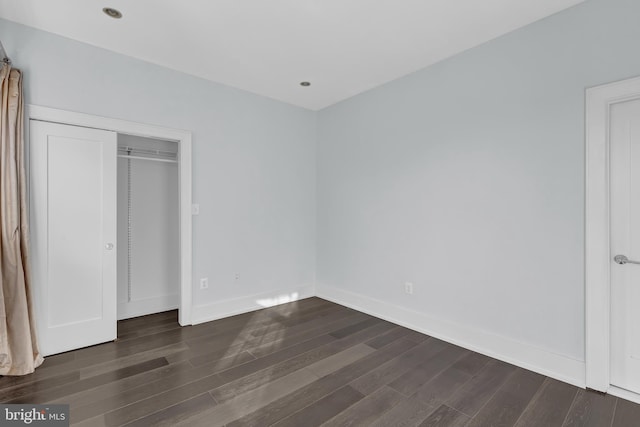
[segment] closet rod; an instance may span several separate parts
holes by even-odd
[[[153,149],[149,149],[137,148],[127,146],[123,146],[118,148],[119,151],[128,152],[128,153],[145,154],[160,155],[164,156],[173,157],[177,156],[177,152],[165,151]]]
[[[3,64],[6,64],[11,65],[11,61],[8,56],[3,46],[1,40],[0,43],[0,57]]]
[[[161,162],[172,163],[179,163],[177,162],[179,161],[170,159],[154,158],[138,156],[124,155],[119,155],[116,157],[122,158],[140,160],[144,160]]]

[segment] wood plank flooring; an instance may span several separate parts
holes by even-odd
[[[182,329],[177,323],[177,313],[173,311],[118,322],[118,341],[49,357],[34,374],[23,377],[0,377],[0,401],[7,403],[70,403],[72,425],[85,426],[320,426],[559,426],[640,427],[640,406],[614,397],[583,390],[318,298],[304,300]]]

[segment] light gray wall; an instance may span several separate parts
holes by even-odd
[[[636,0],[589,0],[583,4],[468,51],[436,65],[350,99],[321,111],[318,117],[318,289],[334,287],[424,313],[480,331],[487,331],[578,360],[584,360],[584,94],[587,87],[639,75],[640,2]],[[414,296],[403,294],[404,281],[414,282]]]
[[[0,20],[0,37],[15,66],[24,72],[26,103],[175,128],[190,130],[193,134],[193,201],[200,204],[200,215],[193,218],[193,250],[194,302],[198,305],[313,284],[315,275],[315,113],[225,86],[217,84],[4,20]],[[206,275],[211,283],[208,290],[200,290],[196,283]]]

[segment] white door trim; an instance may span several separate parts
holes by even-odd
[[[586,338],[585,336],[586,387],[605,392],[610,390],[610,268],[611,264],[610,243],[610,128],[609,120],[611,107],[618,103],[640,98],[640,77],[586,89],[586,156],[585,177],[586,181],[585,218],[585,304]]]
[[[117,119],[103,117],[28,104],[26,114],[27,120],[37,120],[86,127],[113,131],[124,134],[175,141],[179,144],[179,169],[180,217],[180,286],[179,323],[183,326],[192,324],[192,217],[191,211],[192,197],[192,158],[191,145],[192,139],[191,132]]]

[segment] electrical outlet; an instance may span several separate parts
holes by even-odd
[[[406,282],[405,285],[405,293],[410,295],[413,294],[413,284],[409,282]]]
[[[208,280],[208,278],[201,278],[200,281],[200,289],[208,289],[209,285]]]
[[[235,281],[239,281],[240,277],[239,273],[236,273],[235,276]]]

